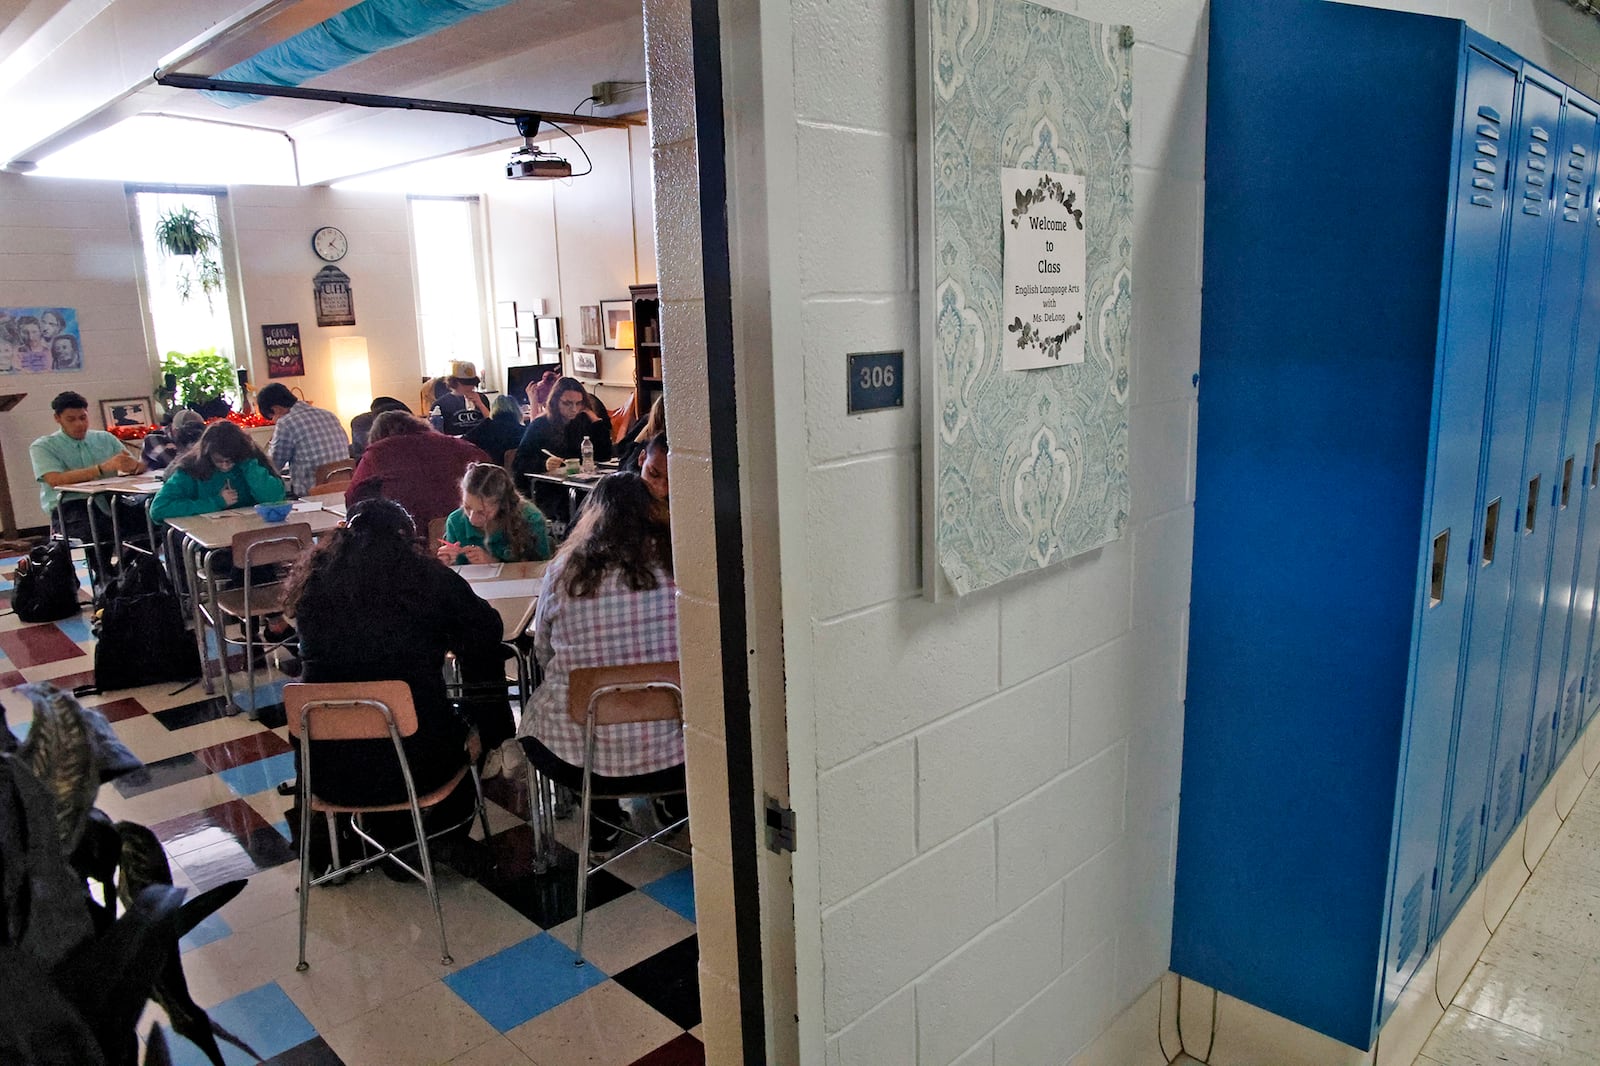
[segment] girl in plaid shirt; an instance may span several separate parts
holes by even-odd
[[[573,790],[580,789],[584,731],[568,715],[568,678],[572,669],[677,660],[679,656],[670,536],[664,512],[637,474],[618,472],[599,481],[573,530],[545,575],[535,618],[535,653],[545,680],[534,693],[519,732],[531,761],[540,771]],[[598,730],[593,771],[597,783],[615,791],[659,792],[684,787],[682,726],[674,720],[604,727]],[[599,853],[612,849],[619,835],[598,821],[618,821],[622,814],[616,801],[595,800],[590,846]],[[658,801],[658,815],[665,820],[683,816],[681,797]]]

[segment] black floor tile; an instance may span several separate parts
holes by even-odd
[[[130,798],[150,792],[160,788],[205,776],[212,772],[192,752],[145,764],[142,768],[115,779],[111,784],[123,797]]]
[[[557,844],[554,863],[541,875],[532,871],[532,828],[522,824],[495,836],[486,844],[470,840],[455,844],[441,857],[459,872],[475,880],[529,920],[546,930],[576,916],[576,854]],[[603,870],[590,878],[585,910],[591,910],[628,894],[634,888],[608,872]]]
[[[344,1066],[342,1059],[327,1045],[323,1038],[319,1036],[263,1061],[263,1066]]]
[[[681,1028],[690,1029],[701,1022],[698,975],[698,936],[691,936],[613,976],[615,981]]]
[[[223,696],[206,697],[202,696],[196,702],[178,707],[151,713],[165,728],[172,731],[225,717],[227,704]]]

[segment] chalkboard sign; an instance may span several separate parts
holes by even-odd
[[[904,355],[902,351],[868,353],[850,353],[847,358],[848,367],[847,410],[851,414],[904,407]]]

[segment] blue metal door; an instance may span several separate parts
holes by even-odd
[[[1414,703],[1454,720],[1449,789],[1439,851],[1428,858],[1441,863],[1434,930],[1445,928],[1476,880],[1493,724],[1493,699],[1509,585],[1510,557],[1512,509],[1504,504],[1505,491],[1520,477],[1521,448],[1499,447],[1486,431],[1486,404],[1508,195],[1505,172],[1512,142],[1511,117],[1515,99],[1515,72],[1471,47],[1466,58],[1464,108],[1457,152],[1453,242],[1443,327],[1444,357],[1437,463],[1442,474],[1447,464],[1466,492],[1457,492],[1475,514],[1462,526],[1472,532],[1455,567],[1471,591],[1471,619],[1493,641],[1494,655],[1468,656],[1448,688],[1427,683],[1420,662]],[[1506,387],[1499,394],[1520,399],[1495,415],[1498,422],[1521,422],[1525,416],[1527,392]],[[1479,460],[1487,460],[1483,491],[1479,491]],[[1411,768],[1408,756],[1407,793],[1411,792]],[[1461,636],[1471,648],[1471,627]],[[1474,680],[1473,661],[1481,667]]]
[[[1556,145],[1563,94],[1528,74],[1522,86],[1510,189],[1511,217],[1504,297],[1499,328],[1499,360],[1533,385],[1520,481],[1507,501],[1515,501],[1511,594],[1502,660],[1498,723],[1488,809],[1487,857],[1496,853],[1520,817],[1550,546],[1550,502],[1566,396],[1567,364],[1541,375],[1538,348],[1544,280],[1552,218],[1548,167]]]
[[[1600,642],[1597,638],[1597,589],[1600,585],[1600,383],[1600,365],[1587,382],[1575,371],[1573,388],[1575,403],[1580,404],[1586,393],[1591,406],[1588,436],[1585,441],[1587,465],[1584,487],[1585,502],[1579,544],[1567,686],[1571,688],[1575,662],[1578,666],[1580,691],[1578,732],[1591,719],[1600,702]],[[1589,181],[1583,195],[1582,217],[1587,237],[1584,290],[1577,345],[1578,355],[1600,351],[1600,128],[1596,129],[1596,139],[1589,149]]]
[[[1563,115],[1559,155],[1551,164],[1553,208],[1552,266],[1546,286],[1543,363],[1558,346],[1569,354],[1570,362],[1563,442],[1558,457],[1556,502],[1550,574],[1532,728],[1551,728],[1546,760],[1530,764],[1525,792],[1534,795],[1576,739],[1585,648],[1569,656],[1574,619],[1573,606],[1582,511],[1597,351],[1593,345],[1577,345],[1585,280],[1582,268],[1588,233],[1586,199],[1593,166],[1591,151],[1596,133],[1596,117],[1591,103],[1571,92]]]

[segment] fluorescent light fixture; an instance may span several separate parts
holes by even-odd
[[[37,161],[34,175],[136,182],[194,185],[298,185],[293,144],[284,133],[251,127],[165,115],[138,115],[75,142]]]

